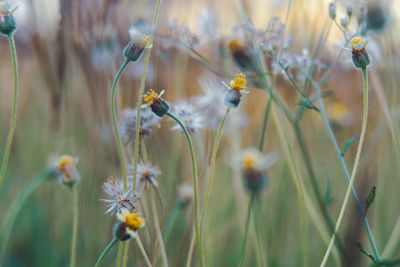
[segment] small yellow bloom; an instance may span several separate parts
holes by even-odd
[[[133,213],[129,212],[127,208],[122,208],[120,213],[117,214],[117,218],[126,225],[127,229],[128,230],[130,235],[133,237],[137,229],[144,227],[145,223],[145,219],[141,218],[140,218],[138,213]]]
[[[359,51],[365,48],[366,44],[365,40],[361,37],[354,37],[351,41],[351,46],[353,50]]]
[[[246,78],[244,74],[240,74],[236,75],[235,79],[231,81],[231,89],[239,91],[241,91],[246,89]]]
[[[237,39],[232,39],[228,44],[228,46],[231,52],[234,53],[240,51],[244,49],[244,47],[241,42]]]
[[[249,169],[254,168],[255,160],[255,155],[253,154],[250,154],[246,155],[243,159],[243,164],[244,168]]]
[[[332,108],[332,118],[337,121],[340,121],[346,118],[348,115],[349,110],[346,105],[345,105],[341,103],[335,103]]]
[[[144,100],[146,103],[147,104],[151,104],[156,100],[160,99],[163,94],[164,94],[165,90],[164,90],[160,92],[162,93],[158,94],[153,90],[151,90],[144,95]]]
[[[61,170],[65,170],[66,167],[70,165],[75,165],[76,163],[76,159],[69,155],[64,155],[59,159],[58,168]]]

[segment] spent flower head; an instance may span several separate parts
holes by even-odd
[[[143,33],[141,30],[136,27],[132,26],[129,30],[129,32],[131,40],[128,44],[124,49],[124,54],[125,58],[129,61],[136,62],[140,58],[142,54],[144,49],[149,45],[149,39],[150,39],[148,35]]]
[[[117,227],[115,233],[115,235],[121,240],[125,239],[124,240],[128,239],[127,235],[131,237],[131,238],[135,238],[136,236],[136,231],[141,228],[145,226],[145,219],[140,217],[138,213],[133,213],[128,210],[129,209],[122,208],[120,212],[117,213],[117,217],[120,222],[121,222]]]
[[[157,183],[156,177],[160,175],[162,173],[159,167],[158,166],[154,166],[149,162],[139,162],[137,166],[137,187],[148,190],[147,189],[149,185],[156,187],[158,186],[158,181]],[[134,166],[131,166],[131,170],[134,171]]]
[[[106,194],[111,198],[107,199],[100,199],[107,204],[107,208],[106,214],[109,213],[113,214],[121,212],[121,209],[126,209],[131,210],[135,209],[135,203],[139,200],[139,196],[133,196],[132,185],[128,184],[127,190],[124,190],[124,185],[122,179],[115,179],[111,176],[103,185],[103,189]]]
[[[186,207],[193,199],[194,195],[194,191],[193,186],[187,184],[183,184],[178,187],[178,205],[182,208]]]
[[[78,159],[73,157],[69,155],[65,155],[58,157],[55,162],[55,166],[54,169],[57,174],[59,180],[61,184],[72,187],[80,181],[80,176],[78,171],[77,170],[76,165],[78,161]]]
[[[126,142],[135,142],[136,133],[137,109],[126,109],[122,111],[122,119],[120,125],[122,141]],[[159,125],[160,118],[153,113],[150,109],[143,109],[140,115],[140,127],[139,134],[141,138],[145,137],[150,135],[153,129],[158,127]]]
[[[146,108],[150,107],[153,112],[158,116],[161,117],[165,116],[168,112],[170,107],[168,102],[163,99],[162,96],[165,92],[165,90],[163,90],[158,94],[152,89],[151,88],[144,96],[145,105],[144,103],[141,108]]]
[[[199,112],[191,102],[183,100],[182,100],[177,103],[178,104],[173,105],[174,113],[177,118],[182,122],[189,133],[190,134],[192,134],[200,130],[203,126],[204,119],[203,115]],[[175,125],[170,129],[177,130],[183,133],[182,129],[179,125]]]

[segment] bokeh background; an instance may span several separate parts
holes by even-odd
[[[111,230],[116,218],[104,213],[107,209],[99,199],[106,197],[101,187],[108,177],[120,175],[119,158],[111,124],[109,105],[109,90],[114,76],[123,60],[122,49],[129,41],[129,27],[134,24],[151,22],[155,1],[97,0],[78,1],[54,0],[12,1],[20,7],[14,12],[19,27],[15,34],[20,72],[20,93],[17,126],[6,179],[0,191],[0,224],[9,207],[32,176],[43,171],[53,155],[70,154],[79,158],[78,169],[82,178],[78,188],[79,196],[78,266],[91,266],[112,236]],[[378,2],[387,22],[382,29],[368,32],[368,47],[373,63],[369,69],[370,87],[370,114],[366,140],[356,185],[362,203],[373,184],[378,185],[376,199],[368,214],[378,249],[383,250],[400,213],[399,202],[400,172],[394,139],[398,141],[400,68],[399,45],[399,24],[400,4],[395,0]],[[175,38],[164,38],[185,25],[195,43],[195,50],[227,75],[219,78],[227,82],[240,71],[228,53],[218,54],[217,50],[226,47],[226,39],[231,38],[233,27],[241,22],[237,1],[164,0],[161,7],[159,26],[156,34],[146,88],[166,89],[165,98],[172,103],[180,99],[187,99],[202,93],[199,81],[211,72],[197,63],[197,57],[189,50],[176,44]],[[240,109],[246,117],[240,127],[232,127],[224,132],[217,160],[217,166],[207,220],[206,243],[207,261],[210,266],[232,266],[240,249],[248,199],[239,171],[232,167],[233,157],[245,148],[258,145],[265,107],[268,101],[268,93],[250,85],[250,92]],[[304,228],[300,226],[300,208],[297,191],[283,153],[276,126],[271,118],[267,130],[264,152],[277,151],[281,156],[278,162],[268,170],[268,185],[261,195],[257,223],[268,266],[301,266],[307,252],[308,266],[318,266],[327,248],[307,215]],[[24,207],[14,226],[3,266],[68,266],[72,221],[71,195],[68,189],[55,182],[47,182],[37,190]],[[300,54],[307,50],[310,56],[320,49],[317,60],[328,67],[343,46],[343,35],[330,19],[328,13],[329,1],[311,0],[278,1],[272,0],[246,0],[243,7],[256,28],[264,29],[274,15],[286,24],[286,35],[292,38],[291,53]],[[362,111],[362,73],[351,65],[351,52],[346,50],[322,87],[331,96],[324,98],[340,146],[355,135],[359,135]],[[176,204],[178,185],[191,182],[190,160],[183,135],[171,130],[172,122],[165,119],[145,142],[152,162],[163,170],[159,185],[165,206],[164,223]],[[328,172],[332,200],[326,208],[335,222],[338,215],[347,184],[319,114],[308,109],[301,124],[321,191],[326,192]],[[370,259],[359,252],[355,244],[359,242],[369,249],[368,242],[359,214],[352,199],[340,235],[351,258],[343,266],[366,266]],[[9,124],[12,93],[12,69],[7,39],[3,36],[0,40],[0,147],[4,146]],[[171,266],[185,266],[192,232],[193,213],[192,205],[180,213],[166,246]],[[135,106],[144,59],[134,64],[130,64],[119,85],[118,104],[120,109]],[[205,128],[196,137],[200,183],[204,188],[215,130]],[[277,77],[275,88],[293,110],[299,107],[295,90],[285,78]],[[255,231],[251,227],[245,266],[257,266]],[[155,237],[152,219],[150,215],[143,236],[145,247],[151,258]],[[293,138],[296,163],[314,201],[305,163]],[[372,1],[337,1],[339,15],[349,3],[353,8],[353,24],[359,9]],[[129,262],[130,266],[144,266],[136,246],[131,244]],[[344,157],[350,169],[354,159],[356,146],[352,146]],[[211,22],[215,40],[203,34],[205,22]],[[103,266],[113,266],[116,253],[114,247]],[[400,257],[399,244],[392,257]],[[176,39],[187,38],[187,34],[178,33]],[[283,122],[292,137],[292,127]],[[332,259],[329,266],[336,266]]]

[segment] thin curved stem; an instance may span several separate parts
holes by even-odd
[[[249,203],[246,220],[245,226],[245,230],[241,248],[240,261],[240,262],[239,266],[242,267],[244,263],[246,253],[247,241],[248,232],[251,216],[251,209],[255,198],[255,194],[253,193],[251,196]]]
[[[316,94],[319,104],[320,112],[332,143],[346,178],[348,183],[350,183],[351,179],[350,175],[343,157],[341,154],[341,151],[338,145],[334,134],[326,114],[319,86],[315,81],[311,80],[316,90]],[[364,224],[371,247],[376,258],[379,259],[379,255],[369,224],[368,219],[364,213],[364,209],[359,199],[356,191],[353,185],[351,188],[351,192],[363,219]]]
[[[17,114],[18,98],[18,65],[16,53],[15,42],[14,38],[11,33],[8,37],[10,45],[11,52],[13,65],[14,83],[14,87],[13,100],[11,116],[10,127],[8,135],[5,149],[4,154],[1,165],[0,172],[0,188],[5,176],[8,163],[9,155],[14,134]]]
[[[139,235],[136,235],[135,239],[140,250],[142,254],[147,266],[149,267],[153,267],[152,266],[149,259],[143,246],[139,237]]]
[[[194,189],[194,198],[195,206],[194,204],[195,212],[195,226],[196,240],[199,260],[200,262],[200,266],[204,266],[203,254],[202,249],[200,230],[199,223],[199,214],[200,206],[198,186],[197,172],[196,161],[195,155],[192,142],[189,133],[186,128],[180,120],[175,116],[171,113],[169,111],[166,115],[173,119],[182,129],[186,138],[190,152],[191,159],[192,165],[193,185]]]
[[[10,234],[13,227],[18,216],[18,215],[26,201],[30,196],[44,181],[50,177],[51,173],[49,170],[45,172],[40,174],[30,179],[28,183],[25,186],[22,192],[21,192],[16,200],[9,210],[10,210],[5,220],[0,233],[0,264],[2,261],[3,257]]]
[[[115,236],[111,241],[106,247],[101,254],[97,260],[94,267],[96,267],[100,266],[104,259],[107,254],[116,243],[117,243],[118,240]]]
[[[271,110],[272,102],[272,98],[270,97],[267,104],[264,116],[262,131],[262,132],[260,140],[259,150],[262,152],[263,150],[265,140],[265,136],[267,128],[269,116]]]
[[[73,204],[73,223],[72,240],[71,244],[70,261],[70,265],[71,267],[75,267],[76,265],[76,253],[77,243],[78,223],[78,195],[76,187],[74,184],[71,188],[72,192]]]
[[[344,216],[345,211],[347,207],[348,202],[351,190],[353,186],[357,172],[360,160],[361,153],[365,137],[366,129],[367,125],[368,111],[368,83],[367,72],[366,68],[361,69],[363,73],[364,87],[364,102],[363,119],[361,132],[360,136],[360,140],[357,149],[357,151],[349,185],[348,185],[344,200],[335,228],[334,233],[330,241],[329,245],[322,262],[321,267],[325,266],[330,254],[336,234],[339,229]]]
[[[121,76],[124,71],[129,63],[130,62],[126,59],[120,68],[116,75],[111,88],[111,105],[112,121],[115,133],[116,139],[117,144],[120,157],[121,163],[122,174],[124,186],[124,190],[127,190],[127,180],[126,165],[124,153],[118,125],[117,117],[116,104],[116,98],[117,86]]]
[[[214,171],[216,160],[217,152],[220,142],[222,134],[222,130],[225,123],[227,117],[229,113],[230,109],[227,109],[227,110],[221,122],[216,136],[215,141],[212,152],[210,168],[209,175],[208,183],[206,192],[203,204],[201,217],[200,224],[200,235],[203,239],[204,223],[205,218],[207,211],[208,201],[214,175]]]
[[[138,98],[136,127],[135,139],[134,152],[133,177],[133,194],[134,196],[136,193],[137,167],[138,163],[139,146],[140,140],[140,122],[141,122],[140,118],[142,101],[143,95],[146,79],[147,74],[148,66],[150,59],[153,42],[154,36],[154,32],[157,26],[158,19],[161,2],[161,0],[157,0],[156,6],[153,19],[152,32],[150,38],[148,47],[146,51],[144,68],[141,80],[138,94]]]
[[[156,202],[154,194],[153,194],[151,203],[153,215],[155,226],[156,232],[159,242],[161,251],[161,255],[164,262],[164,266],[168,267],[168,260],[167,256],[164,241],[161,232],[161,228],[160,224],[157,210],[156,206]]]

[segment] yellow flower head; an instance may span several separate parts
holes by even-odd
[[[352,50],[359,51],[365,48],[366,44],[365,40],[361,37],[355,37],[351,40],[351,44]]]
[[[335,103],[332,108],[332,118],[337,121],[339,121],[345,119],[347,116],[349,111],[346,105],[345,105],[341,103]]]
[[[249,169],[255,168],[254,167],[255,162],[256,158],[255,160],[255,155],[253,154],[250,154],[246,155],[243,159],[243,164],[244,168]]]
[[[228,46],[231,52],[234,53],[235,53],[244,49],[244,47],[241,42],[237,39],[233,39],[229,41]]]
[[[144,100],[146,103],[147,104],[151,104],[155,101],[161,98],[162,95],[164,94],[165,90],[161,91],[160,94],[158,94],[153,90],[152,89],[144,95]]]
[[[68,167],[66,166],[74,166],[76,163],[76,159],[69,155],[63,155],[59,160],[58,166],[57,166],[60,170],[64,170]]]
[[[130,233],[131,236],[133,236],[136,230],[141,228],[144,227],[145,223],[145,219],[141,218],[140,218],[138,213],[132,213],[127,210],[129,209],[123,208],[122,208],[120,213],[117,214],[118,219],[125,224]]]
[[[236,75],[235,79],[231,81],[231,89],[234,90],[241,91],[246,89],[246,78],[244,74],[240,74]]]

